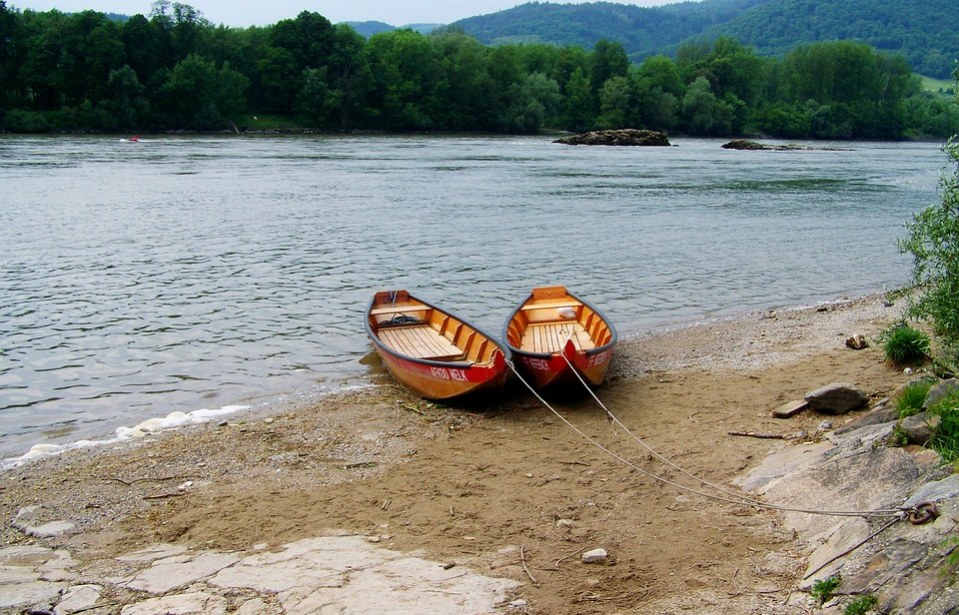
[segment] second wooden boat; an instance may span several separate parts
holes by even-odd
[[[506,380],[508,352],[493,338],[476,327],[446,311],[414,297],[404,290],[377,292],[368,306],[366,321],[367,332],[383,362],[395,378],[426,399],[446,401],[502,388]]]
[[[517,368],[532,387],[539,391],[550,391],[560,388],[581,386],[580,377],[588,385],[594,387],[603,383],[618,339],[616,330],[601,311],[571,293],[563,286],[538,287],[512,312],[504,327],[503,338],[516,363]]]

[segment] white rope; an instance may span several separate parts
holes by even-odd
[[[848,511],[830,511],[794,508],[766,503],[722,488],[696,476],[683,469],[656,451],[622,424],[596,396],[567,358],[560,353],[578,379],[590,393],[611,420],[642,445],[659,460],[689,477],[730,497],[726,497],[703,491],[670,480],[640,467],[611,450],[583,432],[548,403],[519,373],[511,361],[506,362],[519,379],[547,409],[578,435],[608,455],[627,466],[659,482],[696,495],[715,500],[738,505],[748,504],[755,507],[786,512],[794,512],[832,516],[865,517],[904,517],[904,510]]]

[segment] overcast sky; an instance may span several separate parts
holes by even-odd
[[[342,21],[380,21],[397,26],[415,23],[449,23],[463,18],[505,10],[524,3],[526,0],[286,0],[261,0],[254,2],[241,2],[237,0],[179,0],[200,11],[204,17],[215,24],[244,27],[255,25],[269,25],[283,19],[293,18],[304,10],[320,13],[334,23]],[[6,0],[8,7],[46,11],[56,8],[63,12],[77,12],[90,9],[106,13],[149,15],[153,0]],[[633,2],[619,2],[641,6],[661,5],[681,0],[637,0]],[[569,3],[558,0],[554,3]]]

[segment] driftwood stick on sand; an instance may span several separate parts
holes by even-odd
[[[524,547],[520,545],[520,551],[521,561],[523,569],[533,584],[538,584],[538,582],[534,576],[532,575],[527,566]]]
[[[788,436],[781,434],[774,434],[743,431],[730,431],[727,435],[735,436],[739,436],[756,438],[763,439],[786,439]]]

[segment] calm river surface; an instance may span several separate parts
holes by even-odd
[[[911,262],[895,246],[913,212],[937,200],[937,180],[946,160],[937,144],[810,144],[843,151],[738,152],[720,149],[722,141],[677,139],[673,148],[570,147],[552,144],[549,138],[424,137],[148,138],[136,143],[102,137],[0,137],[0,458],[21,454],[37,442],[64,443],[107,436],[116,428],[177,411],[305,400],[328,389],[366,382],[369,370],[359,361],[371,350],[363,329],[363,309],[375,289],[408,288],[498,335],[508,311],[535,285],[563,283],[603,308],[625,336],[672,323],[739,313],[752,309],[807,304],[899,286],[908,280]]]

